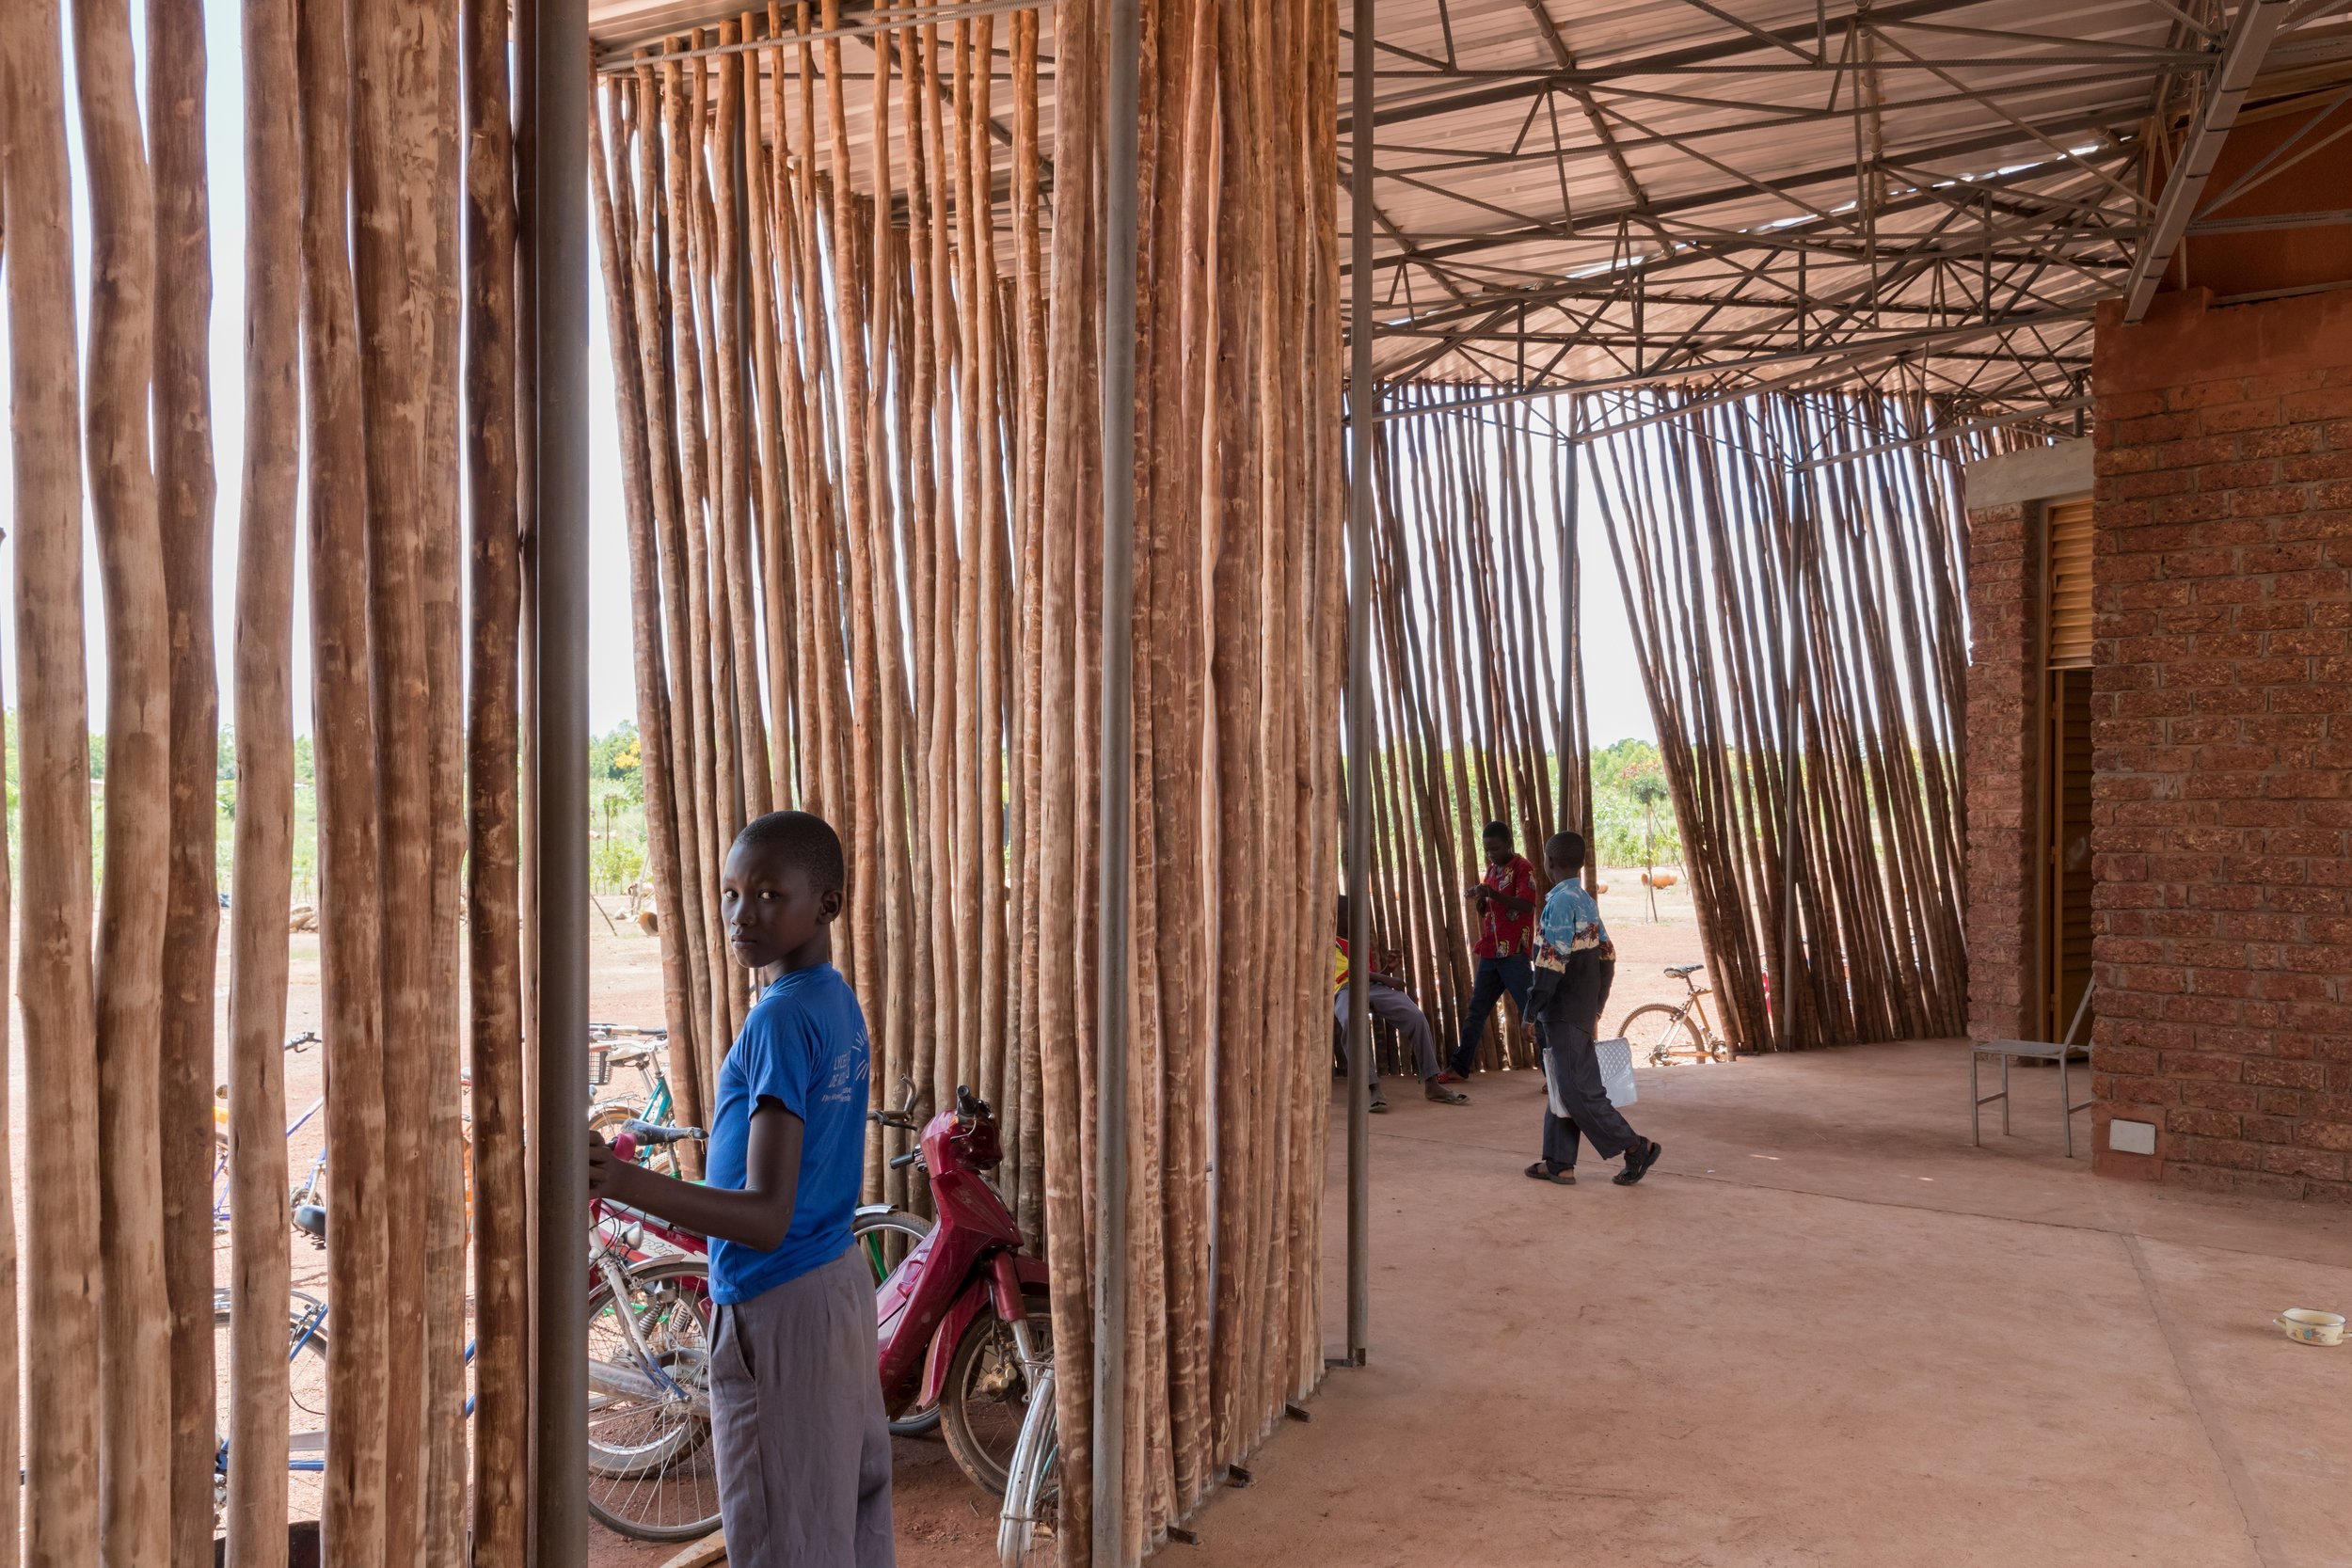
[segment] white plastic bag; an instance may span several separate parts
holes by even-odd
[[[1596,1050],[1604,1087],[1612,1105],[1621,1108],[1635,1103],[1637,1099],[1636,1084],[1632,1069],[1631,1050],[1629,1040],[1623,1037],[1597,1041]]]
[[[1635,1102],[1637,1095],[1631,1064],[1631,1052],[1629,1040],[1621,1037],[1596,1042],[1596,1051],[1605,1091],[1613,1106],[1622,1107]],[[1570,1117],[1556,1071],[1552,1048],[1545,1045],[1539,1053],[1547,1088],[1549,1109],[1553,1117],[1569,1120]]]
[[[1549,1111],[1556,1118],[1570,1119],[1570,1113],[1566,1106],[1554,1068],[1554,1053],[1549,1045],[1540,1050],[1540,1060],[1546,1081]]]

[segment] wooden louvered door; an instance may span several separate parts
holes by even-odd
[[[2041,805],[2042,945],[2042,1019],[2045,1038],[2058,1039],[2072,1022],[2090,975],[2091,928],[2090,804],[2092,766],[2090,736],[2091,654],[2091,504],[2085,499],[2053,503],[2042,509],[2045,523],[2044,646]]]

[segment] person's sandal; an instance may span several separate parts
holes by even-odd
[[[1440,1085],[1446,1085],[1465,1083],[1470,1081],[1469,1077],[1449,1068],[1443,1070],[1438,1075],[1436,1082]]]
[[[1425,1098],[1432,1102],[1450,1105],[1464,1105],[1468,1103],[1468,1096],[1445,1087],[1440,1080],[1432,1079],[1424,1084]]]
[[[1653,1140],[1645,1140],[1642,1149],[1629,1152],[1626,1158],[1624,1167],[1613,1180],[1613,1184],[1631,1185],[1641,1181],[1662,1153],[1662,1146]]]
[[[1390,1108],[1384,1098],[1376,1096],[1371,1100],[1368,1108],[1370,1114],[1386,1114]]]
[[[1554,1166],[1548,1162],[1539,1160],[1526,1168],[1524,1175],[1531,1179],[1564,1185],[1576,1185],[1576,1179],[1572,1167],[1563,1168]]]

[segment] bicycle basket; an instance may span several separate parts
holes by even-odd
[[[589,1084],[592,1088],[600,1088],[611,1083],[612,1047],[609,1044],[592,1044],[589,1049]]]

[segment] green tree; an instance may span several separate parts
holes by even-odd
[[[1655,881],[1656,810],[1661,803],[1670,803],[1670,792],[1661,770],[1652,764],[1629,770],[1623,778],[1625,789],[1645,813],[1645,880],[1651,920],[1654,924],[1658,920]]]
[[[590,778],[617,784],[629,800],[643,803],[643,766],[640,737],[634,721],[624,721],[606,735],[592,741],[590,752]]]

